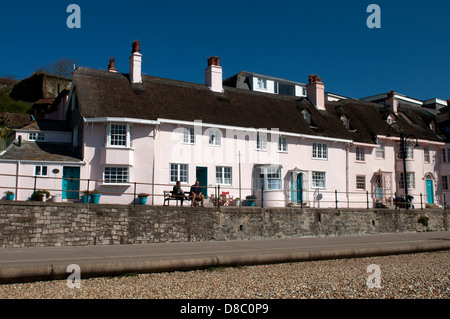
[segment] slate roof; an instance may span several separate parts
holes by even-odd
[[[326,103],[326,111],[318,111],[307,98],[256,92],[224,86],[224,94],[214,93],[205,85],[143,75],[143,84],[132,84],[127,74],[84,68],[76,68],[73,77],[80,115],[86,118],[121,117],[154,120],[160,118],[190,121],[201,120],[205,123],[257,128],[278,129],[283,132],[287,132],[335,138],[349,139],[359,142],[376,144],[376,135],[388,135],[389,127],[386,121],[388,110],[380,104],[349,99]],[[421,108],[411,109],[406,106],[399,109],[414,123],[410,124],[399,116],[398,122],[406,134],[413,134],[422,139],[442,141],[429,127],[429,123],[432,119],[432,114]],[[350,119],[351,130],[345,129],[339,118],[344,114]],[[312,126],[305,121],[301,113],[305,108],[311,113]]]
[[[55,143],[44,143],[26,142],[22,142],[20,148],[15,141],[5,150],[3,155],[0,155],[0,159],[37,161],[54,162],[81,162],[81,156],[74,151],[71,144]]]
[[[44,120],[40,119],[35,121],[21,127],[20,129],[23,130],[44,131],[69,132],[72,131],[68,122],[64,121],[52,120]]]

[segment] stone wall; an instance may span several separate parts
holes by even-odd
[[[339,210],[323,209],[271,208],[266,209],[256,208],[223,208],[219,211],[213,208],[102,205],[58,203],[18,202],[0,201],[0,247],[34,247],[139,244],[166,242],[180,242],[220,240],[244,240],[270,238],[283,238],[307,236],[328,236],[357,235],[400,232],[441,231],[449,229],[448,211],[440,210],[371,210],[343,209]]]

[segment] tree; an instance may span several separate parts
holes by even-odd
[[[61,59],[50,64],[46,66],[43,66],[37,70],[35,71],[38,72],[42,72],[53,75],[60,76],[68,78],[72,78],[72,73],[77,62],[78,61],[68,58],[61,58]]]

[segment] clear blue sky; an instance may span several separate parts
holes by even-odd
[[[393,90],[420,99],[439,98],[450,99],[450,5],[448,0],[433,0],[423,1],[409,0],[331,1],[239,0],[211,1],[140,1],[136,0],[118,1],[53,0],[27,1],[2,1],[0,17],[1,42],[0,51],[0,74],[8,74],[20,77],[31,75],[38,67],[65,57],[77,60],[77,65],[106,70],[110,56],[116,58],[116,69],[127,74],[132,41],[140,40],[144,62],[143,72],[149,75],[199,83],[203,83],[207,57],[214,55],[220,56],[225,79],[243,70],[274,76],[305,83],[309,74],[319,74],[326,85],[326,91],[358,98]],[[69,15],[65,10],[71,2],[81,6],[81,29],[69,29],[65,23]],[[369,29],[365,23],[369,15],[365,10],[371,2],[381,6],[381,29]]]

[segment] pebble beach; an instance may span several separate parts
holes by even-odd
[[[114,277],[82,279],[80,288],[69,288],[66,280],[42,282],[0,285],[0,299],[450,299],[450,251],[406,255],[315,261],[293,263],[225,268],[212,268],[204,270],[164,273],[140,274],[130,274]],[[379,270],[379,287],[369,284],[375,282],[371,276],[376,273],[367,270],[370,265],[377,265]]]

